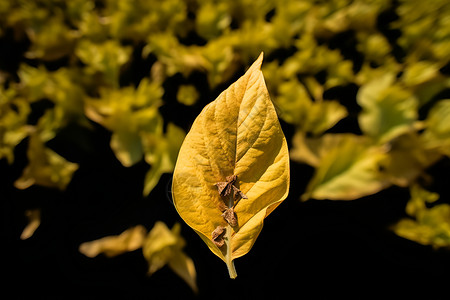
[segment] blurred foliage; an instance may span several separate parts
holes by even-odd
[[[353,200],[372,194],[393,185],[412,189],[407,209],[408,216],[393,227],[397,234],[419,242],[436,246],[450,246],[448,228],[450,224],[448,198],[436,205],[419,184],[428,178],[427,169],[450,156],[450,101],[448,95],[450,84],[450,5],[447,0],[424,1],[414,0],[340,0],[324,1],[302,0],[226,1],[204,0],[125,0],[121,1],[105,0],[9,0],[0,2],[0,38],[23,52],[15,53],[18,64],[8,64],[9,57],[3,57],[0,74],[0,158],[14,164],[14,148],[26,140],[28,163],[14,186],[23,190],[35,184],[64,190],[78,166],[47,146],[66,127],[74,124],[92,131],[94,121],[112,133],[110,145],[119,162],[128,167],[144,159],[151,167],[144,179],[144,194],[149,195],[163,173],[172,171],[185,130],[163,118],[160,109],[168,92],[165,84],[174,76],[182,76],[185,83],[177,88],[174,98],[187,107],[206,97],[226,83],[264,51],[267,58],[263,70],[271,96],[281,118],[296,130],[292,139],[291,160],[312,166],[315,171],[301,199]],[[147,74],[134,76],[132,81],[125,79],[141,61],[152,62]],[[199,89],[190,79],[199,72],[205,75],[209,88]],[[32,106],[43,101],[51,103],[35,121]],[[338,98],[339,90],[356,90],[356,97],[350,93]],[[342,130],[342,125],[353,121],[353,127]]]
[[[176,273],[191,287],[195,293],[198,289],[196,283],[196,272],[193,260],[181,251],[185,245],[185,241],[180,235],[180,224],[175,224],[171,231],[162,221],[157,221],[152,229],[148,233],[144,226],[140,225],[127,229],[119,235],[115,236],[108,236],[93,241],[82,243],[79,248],[79,251],[89,257],[94,257],[102,253],[109,257],[113,257],[130,251],[134,251],[142,248],[142,252],[149,265],[148,274],[152,274],[167,264]]]

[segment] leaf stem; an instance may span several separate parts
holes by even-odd
[[[229,274],[231,279],[235,279],[237,277],[237,273],[235,268],[234,263],[232,260],[229,265],[227,262],[227,266]]]
[[[232,257],[231,240],[232,227],[229,224],[226,229],[225,237],[225,241],[227,249],[226,256],[225,255],[226,261],[226,262],[229,274],[231,279],[235,279],[237,277],[237,273],[234,264],[233,260],[230,258]]]

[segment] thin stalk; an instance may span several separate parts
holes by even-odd
[[[232,249],[231,244],[232,228],[229,224],[226,229],[225,235],[224,237],[227,249],[226,250],[226,254],[225,259],[226,257],[226,262],[229,274],[231,279],[235,279],[237,277],[237,273],[235,268],[234,263],[231,257],[232,257]],[[229,209],[230,208],[234,206],[234,200],[233,191],[230,195],[228,205]]]
[[[230,225],[228,225],[226,229],[225,238],[224,236],[227,249],[226,255],[225,257],[228,270],[230,277],[230,278],[234,279],[237,277],[237,273],[234,265],[234,261],[231,259],[232,255],[231,250],[232,252],[231,245],[231,231],[232,229]]]

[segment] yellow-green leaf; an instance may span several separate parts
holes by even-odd
[[[181,85],[178,90],[177,95],[177,101],[181,103],[188,106],[194,105],[197,101],[199,97],[199,94],[196,89],[195,86],[191,85]]]
[[[389,150],[386,157],[382,163],[382,167],[384,175],[389,181],[396,185],[404,187],[408,186],[412,182],[427,168],[440,159],[442,155],[435,149],[428,149],[426,144],[417,133],[411,132],[397,137],[388,144]]]
[[[439,194],[426,190],[416,183],[411,186],[410,189],[411,198],[408,202],[405,210],[406,210],[407,214],[413,217],[418,216],[427,210],[426,203],[432,203],[439,199]]]
[[[180,223],[175,224],[171,230],[162,222],[158,220],[144,241],[143,248],[143,254],[149,265],[149,274],[152,274],[167,264],[176,273],[191,287],[195,293],[198,289],[196,283],[196,271],[192,259],[181,251],[185,244],[184,240],[180,235]]]
[[[316,146],[317,151],[320,155],[319,161],[314,175],[307,187],[307,191],[302,197],[303,201],[310,198],[319,199],[342,200],[351,200],[375,193],[389,185],[389,183],[383,176],[379,169],[380,163],[385,157],[385,151],[380,147],[371,146],[366,138],[350,134],[330,135],[323,136],[322,145]]]
[[[119,235],[115,236],[109,236],[101,238],[97,240],[92,241],[83,243],[79,246],[79,251],[85,255],[89,257],[94,257],[102,253],[109,257],[113,257],[121,254],[127,252],[136,250],[142,247],[147,230],[141,224],[126,230]]]
[[[27,153],[29,163],[23,172],[21,177],[16,180],[14,184],[17,189],[25,189],[35,184],[47,187],[58,188],[63,191],[70,181],[74,172],[78,169],[78,164],[70,162],[65,159],[50,149],[46,148],[38,133],[34,133],[30,137]]]
[[[411,130],[414,122],[417,118],[418,102],[417,98],[408,90],[395,83],[395,75],[388,73],[371,81],[361,87],[357,96],[357,102],[363,109],[358,118],[359,123],[362,131],[380,143],[386,142],[402,134]]]
[[[289,158],[286,140],[282,131],[273,105],[271,101],[260,69],[263,57],[262,53],[245,74],[221,94],[217,99],[206,106],[194,122],[190,131],[187,135],[180,150],[173,177],[172,193],[176,209],[185,222],[197,232],[213,253],[226,262],[231,278],[236,277],[233,260],[246,254],[253,245],[262,228],[264,219],[287,197],[289,185]]]
[[[145,177],[143,194],[147,196],[159,181],[160,177],[164,173],[172,172],[174,168],[178,153],[186,133],[182,129],[171,123],[169,123],[167,127],[167,131],[164,137],[160,135],[150,134],[145,135],[143,139],[144,148],[146,149],[145,158],[146,162],[150,164],[151,168],[147,173]]]
[[[439,194],[428,191],[416,184],[411,187],[411,198],[407,204],[406,211],[412,218],[403,218],[392,227],[392,229],[397,235],[414,241],[424,245],[431,245],[435,248],[450,246],[450,205],[444,203],[435,205],[429,209],[425,203],[433,203],[439,198]]]
[[[450,99],[444,99],[435,104],[429,113],[426,122],[427,127],[424,133],[424,139],[426,144],[429,148],[438,150],[445,155],[450,156]]]

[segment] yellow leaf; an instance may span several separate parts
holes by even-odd
[[[180,251],[176,251],[168,263],[171,269],[187,283],[191,287],[194,292],[197,292],[198,290],[196,282],[196,272],[194,264],[191,258],[187,256],[187,255]]]
[[[260,69],[263,57],[262,53],[245,74],[221,94],[217,99],[206,106],[194,122],[181,147],[174,172],[172,190],[175,207],[185,222],[197,232],[213,253],[223,260],[227,265],[231,279],[236,277],[233,260],[248,253],[262,228],[264,219],[287,197],[289,185],[289,158],[287,144],[265,84],[263,75]],[[237,218],[236,226],[228,225],[225,215],[233,225]]]
[[[432,192],[426,190],[419,185],[420,184],[414,183],[410,188],[411,199],[408,202],[405,210],[406,210],[407,214],[413,217],[417,216],[427,210],[426,203],[432,203],[439,199],[439,194]]]
[[[192,288],[195,293],[198,289],[196,283],[196,271],[192,259],[183,253],[182,250],[185,244],[184,240],[180,235],[180,223],[175,224],[171,230],[162,222],[158,221],[149,233],[143,245],[143,254],[149,265],[149,274],[152,274],[167,264],[176,273]]]
[[[134,227],[124,231],[120,235],[114,236],[109,236],[96,240],[88,242],[82,243],[79,247],[79,251],[85,255],[89,257],[94,257],[103,252],[106,256],[111,257],[119,255],[126,252],[133,251],[142,247],[146,233],[146,229],[142,225],[138,225]]]
[[[40,225],[41,221],[41,213],[40,209],[30,209],[25,212],[26,217],[27,217],[29,222],[22,232],[20,239],[24,240],[30,238],[34,233]]]

